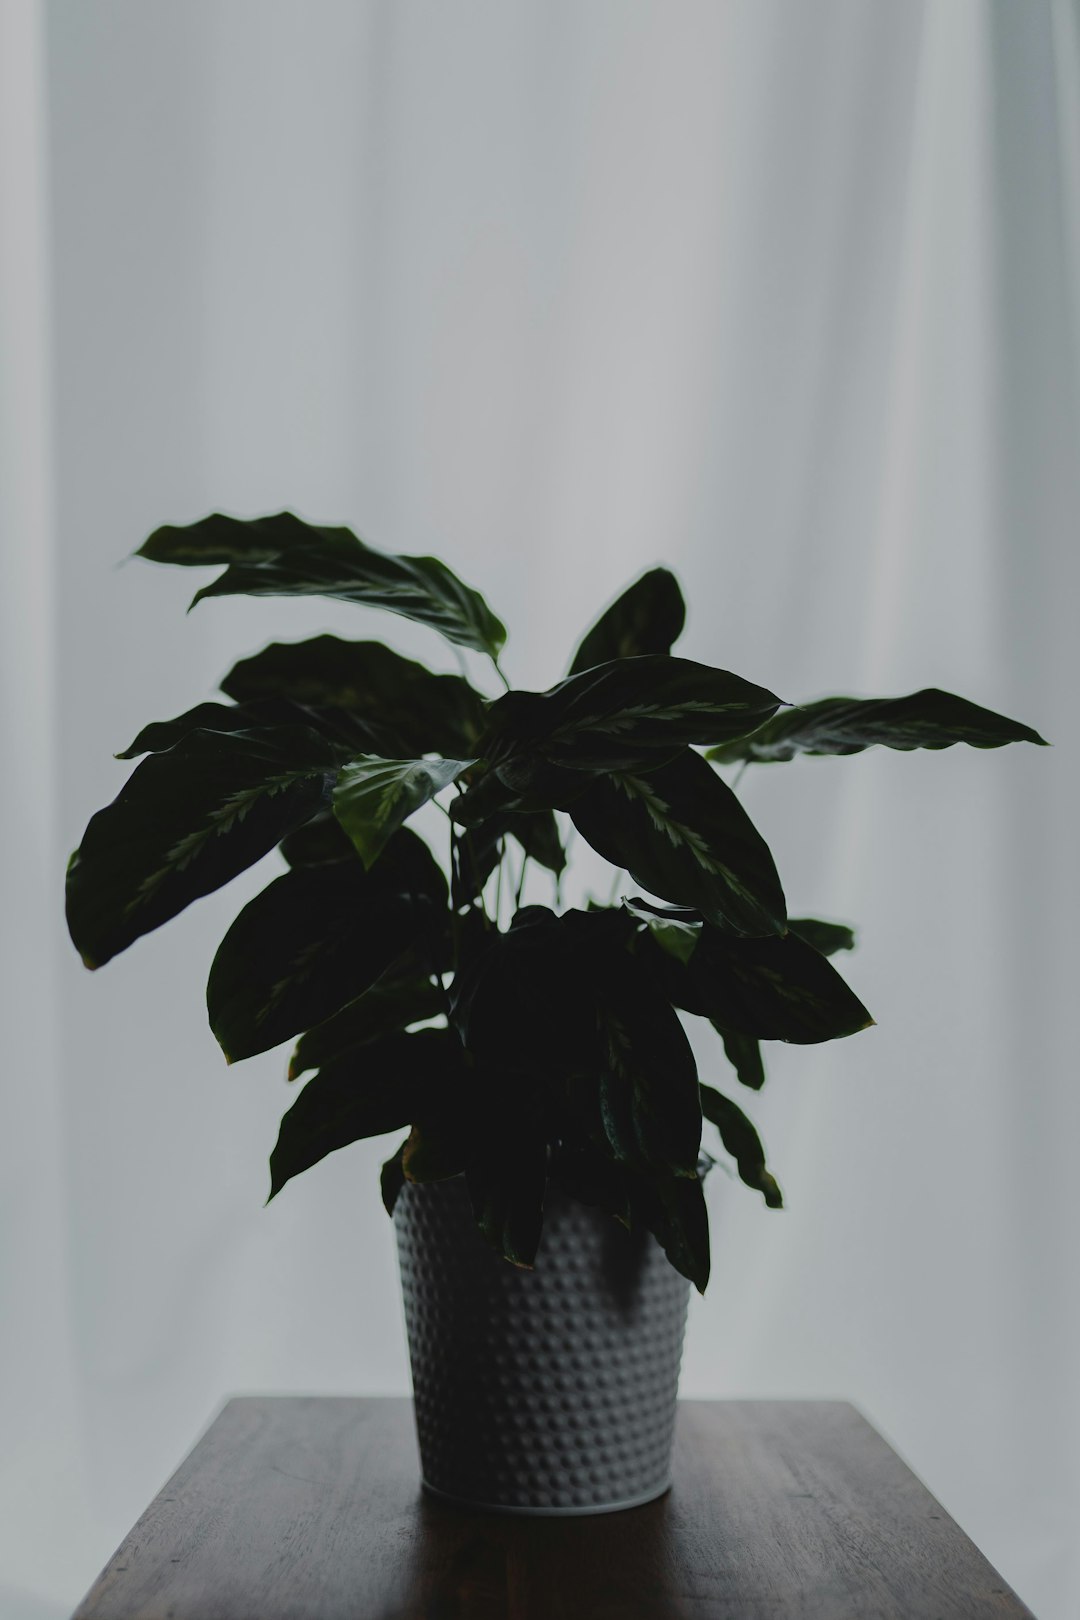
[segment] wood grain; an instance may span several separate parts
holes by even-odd
[[[231,1401],[130,1534],[79,1609],[74,1620],[949,1620],[1030,1615],[1027,1609],[876,1431],[849,1404],[838,1402],[687,1402],[680,1405],[673,1492],[639,1510],[578,1520],[532,1520],[464,1513],[421,1495],[410,1401],[397,1399],[252,1397]]]

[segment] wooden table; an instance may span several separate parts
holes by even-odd
[[[764,1620],[935,1620],[1030,1615],[973,1544],[864,1418],[843,1402],[683,1402],[680,1407],[673,1489],[666,1498],[636,1510],[585,1519],[529,1519],[467,1513],[421,1495],[410,1401],[402,1399],[252,1397],[231,1400],[133,1530],[78,1610],[75,1620]]]

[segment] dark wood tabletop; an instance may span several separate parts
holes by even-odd
[[[639,1509],[581,1519],[533,1519],[463,1512],[421,1494],[411,1403],[404,1399],[249,1397],[230,1401],[124,1542],[76,1613],[75,1620],[793,1620],[942,1620],[1031,1615],[974,1545],[865,1419],[844,1402],[681,1402],[672,1492]]]

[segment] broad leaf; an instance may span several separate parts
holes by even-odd
[[[445,1180],[465,1172],[470,1151],[469,1128],[472,1122],[472,1109],[458,1101],[457,1106],[448,1106],[428,1112],[423,1119],[415,1122],[402,1150],[402,1168],[406,1181],[423,1184]]]
[[[496,1252],[519,1268],[532,1269],[542,1231],[544,1198],[547,1179],[547,1144],[530,1123],[517,1121],[512,1115],[501,1117],[497,1114],[484,1120],[470,1149],[465,1179],[478,1228]]]
[[[446,881],[424,842],[404,829],[390,843],[381,861],[369,872],[357,861],[347,865],[299,866],[280,877],[244,907],[224,937],[213,962],[207,987],[209,1025],[230,1063],[263,1052],[331,1017],[370,985],[419,937],[444,927]]]
[[[551,1178],[569,1194],[580,1202],[600,1209],[609,1214],[625,1228],[629,1228],[631,1220],[630,1173],[626,1166],[614,1160],[610,1154],[588,1140],[564,1140],[553,1150],[550,1165]]]
[[[356,1051],[360,1047],[434,1018],[445,1011],[445,996],[440,986],[422,971],[418,961],[411,953],[405,953],[365,991],[325,1021],[308,1030],[300,1039],[290,1060],[288,1078],[293,1081],[304,1073]]]
[[[701,1137],[701,1117],[697,1073],[692,1051],[677,1014],[651,983],[635,959],[624,954],[603,977],[598,993],[598,1017],[601,1040],[600,1108],[605,1134],[615,1156],[633,1167],[682,1175],[695,1174]]]
[[[566,867],[566,857],[555,818],[550,809],[529,813],[509,812],[506,818],[507,829],[531,860],[558,876]]]
[[[789,930],[823,955],[830,956],[842,950],[849,951],[855,947],[855,933],[849,926],[816,919],[792,919],[789,923]]]
[[[222,690],[240,704],[269,699],[284,699],[316,708],[344,711],[362,720],[371,730],[373,752],[408,757],[435,752],[448,757],[473,752],[485,720],[482,697],[459,675],[437,675],[377,642],[352,642],[328,634],[297,643],[272,643],[260,653],[237,663],[221,683]]]
[[[683,629],[685,618],[685,604],[675,576],[666,568],[658,567],[646,573],[612,603],[582,640],[568,671],[571,675],[611,660],[651,654],[667,654]]]
[[[504,827],[500,823],[500,818],[494,818],[476,826],[457,830],[452,842],[451,902],[455,910],[469,904],[480,896],[489,878],[498,866],[502,856]]]
[[[292,829],[312,817],[328,799],[341,755],[328,741],[307,728],[262,728],[231,734],[195,730],[165,752],[152,755],[138,766],[116,800],[91,819],[80,847],[72,857],[67,875],[67,916],[70,934],[88,968],[102,965],[142,935],[160,926],[196,899],[216,889],[263,856]]]
[[[752,734],[711,749],[707,757],[714,762],[787,762],[798,754],[849,755],[878,744],[898,750],[943,749],[962,742],[978,748],[993,748],[1020,741],[1046,746],[1044,738],[1027,726],[939,689],[926,689],[901,698],[860,700],[846,697],[828,698],[778,714]]]
[[[551,763],[540,754],[522,752],[509,755],[496,766],[477,774],[466,792],[454,800],[449,809],[453,819],[463,825],[477,826],[491,818],[512,815],[530,816],[558,809],[566,809],[589,788],[593,775],[585,770]]]
[[[721,1037],[726,1055],[735,1070],[738,1080],[751,1089],[760,1090],[764,1084],[765,1078],[764,1063],[760,1045],[756,1038],[728,1029],[713,1021],[713,1026]]]
[[[382,1201],[388,1215],[392,1218],[398,1197],[405,1183],[403,1164],[404,1141],[396,1151],[382,1166],[380,1177],[380,1186]]]
[[[460,1061],[460,1047],[448,1032],[422,1031],[409,1035],[396,1035],[362,1049],[362,1062],[353,1056],[325,1067],[306,1084],[291,1109],[283,1117],[277,1142],[271,1157],[271,1199],[291,1179],[332,1152],[358,1140],[401,1128],[449,1095]]]
[[[323,595],[385,609],[438,630],[451,641],[495,657],[505,641],[505,631],[480,594],[464,585],[444,564],[433,558],[387,554],[369,547],[346,528],[311,525],[288,511],[247,521],[216,513],[187,526],[164,526],[153,533],[136,554],[153,561],[190,566],[227,564],[224,574],[197,592],[192,605],[207,597],[235,594],[270,595]]]
[[[340,745],[345,755],[374,747],[377,740],[374,732],[355,717],[343,711],[326,709],[314,711],[283,698],[272,698],[241,704],[204,703],[170,720],[150,723],[142,729],[129,747],[114,757],[129,760],[147,752],[164,752],[194,730],[230,733],[274,726],[306,726]]]
[[[308,822],[290,832],[281,841],[280,852],[291,867],[325,865],[343,862],[354,864],[359,862],[359,853],[329,806]]]
[[[690,1177],[680,1176],[658,1177],[652,1180],[641,1177],[634,1178],[631,1200],[633,1224],[644,1226],[654,1234],[672,1265],[703,1294],[708,1283],[711,1265],[708,1217],[700,1175]]]
[[[389,839],[410,815],[457,779],[473,762],[457,760],[394,760],[372,755],[362,755],[350,761],[342,770],[332,798],[334,813],[352,841],[366,866],[372,866]]]
[[[764,1150],[756,1129],[736,1105],[711,1087],[701,1084],[702,1109],[706,1118],[718,1128],[724,1147],[736,1161],[738,1173],[745,1184],[761,1192],[769,1208],[780,1208],[784,1204],[780,1188],[766,1166]]]
[[[724,923],[744,934],[781,933],[786,925],[785,899],[770,851],[731,789],[690,749],[674,761],[649,773],[611,772],[570,805],[570,815],[581,834],[603,858],[626,870],[652,894],[698,910],[712,922]]]
[[[681,1009],[709,1018],[722,1031],[730,1030],[759,1039],[773,1039],[800,1044],[812,1044],[851,1035],[874,1024],[870,1014],[826,958],[792,932],[782,937],[744,938],[703,925],[698,945],[685,966],[658,952],[650,959],[654,977],[668,998]]]
[[[570,945],[564,922],[544,907],[532,906],[520,910],[508,932],[489,934],[472,960],[465,962],[450,990],[452,1017],[464,1045],[481,1063],[503,1075],[538,1076],[546,1081],[572,1073],[596,1073],[596,1003],[594,989]]]
[[[213,702],[205,702],[170,720],[150,723],[143,727],[129,746],[114,756],[118,759],[131,760],[144,754],[162,752],[172,747],[183,737],[194,730],[228,733],[250,729],[260,721],[247,707]],[[276,722],[281,716],[274,716],[271,723]]]
[[[513,787],[504,765],[515,756],[540,756],[550,763],[587,770],[620,769],[659,763],[677,753],[681,745],[711,743],[751,732],[778,709],[780,698],[732,673],[683,659],[656,654],[614,660],[570,677],[546,692],[510,691],[489,706],[489,728],[479,748]]]

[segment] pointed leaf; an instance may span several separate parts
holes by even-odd
[[[237,663],[221,683],[222,690],[239,703],[281,698],[315,708],[344,711],[363,720],[371,730],[374,753],[417,757],[432,752],[450,756],[473,752],[485,720],[482,697],[459,675],[437,675],[379,643],[346,641],[330,634],[295,643],[272,643],[260,653]]]
[[[626,1167],[589,1141],[563,1140],[553,1150],[550,1165],[551,1178],[571,1196],[584,1204],[600,1208],[629,1229],[631,1218],[630,1175]]]
[[[785,927],[785,899],[770,851],[734,794],[698,755],[688,749],[674,761],[649,773],[611,772],[570,806],[571,819],[593,848],[614,865],[625,869],[645,888],[665,899],[700,910],[708,919],[747,934],[780,933]]]
[[[417,959],[410,953],[405,953],[363,993],[347,1003],[334,1015],[310,1029],[301,1038],[290,1060],[288,1078],[293,1081],[306,1072],[343,1057],[370,1043],[436,1017],[445,1010],[444,993],[438,984],[424,974]]]
[[[164,526],[153,533],[136,554],[153,561],[192,566],[227,564],[225,572],[197,593],[192,605],[205,597],[242,593],[257,595],[324,595],[386,609],[434,628],[455,643],[496,657],[505,639],[505,631],[480,594],[464,585],[445,565],[434,558],[392,555],[369,547],[346,528],[311,525],[288,511],[247,521],[215,513],[188,526]]]
[[[419,1184],[442,1181],[465,1173],[470,1147],[468,1126],[471,1122],[471,1110],[459,1106],[429,1112],[414,1124],[403,1148],[402,1167],[406,1180]]]
[[[547,1146],[543,1136],[522,1127],[512,1116],[484,1120],[478,1139],[471,1146],[466,1171],[466,1182],[477,1226],[492,1247],[505,1259],[521,1269],[533,1268],[543,1224],[543,1210],[547,1176]]]
[[[772,693],[729,672],[683,659],[658,654],[613,660],[570,677],[545,692],[512,691],[489,705],[489,728],[479,747],[509,783],[504,763],[516,755],[539,755],[550,763],[582,769],[623,769],[663,762],[687,744],[716,742],[752,731],[775,712],[782,701]]]
[[[634,1167],[686,1175],[695,1174],[701,1137],[701,1113],[695,1058],[678,1017],[633,957],[623,956],[616,969],[607,974],[599,989],[598,1015],[601,1043],[600,1107],[605,1134],[616,1157]]]
[[[722,1039],[726,1055],[734,1068],[739,1081],[751,1089],[760,1090],[764,1084],[765,1076],[763,1057],[758,1039],[723,1027],[719,1023],[712,1021],[715,1029]]]
[[[388,840],[410,815],[457,779],[473,762],[457,760],[394,760],[374,755],[360,755],[342,768],[333,796],[334,813],[354,844],[364,864],[369,867],[375,862]]]
[[[943,749],[962,742],[978,748],[994,748],[1022,740],[1046,747],[1045,740],[1029,727],[940,689],[925,689],[902,698],[861,700],[845,697],[828,698],[778,714],[752,734],[710,750],[707,758],[719,764],[740,761],[785,762],[802,753],[821,755],[849,755],[878,744],[898,750]]]
[[[823,955],[830,956],[842,950],[849,951],[855,947],[855,933],[849,926],[816,919],[792,919],[789,923],[789,930]]]
[[[735,1159],[739,1175],[745,1184],[761,1192],[769,1208],[780,1208],[784,1204],[780,1188],[766,1166],[763,1146],[755,1127],[736,1105],[713,1088],[702,1083],[701,1089],[703,1113],[719,1130],[724,1147]]]
[[[658,567],[644,574],[608,607],[582,641],[570,666],[569,675],[614,659],[651,654],[667,654],[683,629],[685,618],[685,604],[675,576],[666,568]]]
[[[307,728],[259,728],[229,735],[201,730],[190,732],[165,752],[149,756],[135,770],[117,799],[91,819],[67,875],[67,915],[70,934],[88,967],[97,967],[259,859],[293,828],[312,817],[328,799],[340,756],[330,743]]]
[[[359,853],[329,806],[308,822],[290,832],[281,840],[280,852],[291,867],[325,865],[343,862],[354,864],[359,862]]]
[[[289,1180],[336,1150],[359,1140],[406,1126],[420,1114],[437,1106],[451,1091],[460,1061],[460,1047],[447,1032],[421,1031],[415,1034],[393,1036],[362,1049],[362,1062],[352,1057],[326,1067],[309,1081],[282,1120],[278,1140],[270,1159],[272,1199]]]
[[[828,960],[793,932],[781,937],[743,939],[704,924],[697,947],[686,966],[676,962],[668,955],[654,954],[650,964],[657,983],[676,1007],[709,1018],[722,1031],[733,1031],[759,1039],[775,1039],[804,1045],[849,1036],[873,1025],[873,1018]]]
[[[700,1177],[671,1176],[650,1180],[640,1177],[634,1178],[632,1196],[632,1223],[643,1225],[655,1235],[672,1265],[696,1287],[700,1294],[704,1294],[710,1275],[710,1249],[708,1216]]]
[[[405,1183],[405,1179],[402,1161],[405,1143],[403,1142],[389,1159],[384,1162],[380,1176],[380,1185],[382,1201],[388,1215],[392,1218],[398,1197]]]
[[[360,864],[297,867],[282,876],[244,907],[226,934],[214,959],[206,989],[210,1026],[230,1063],[265,1051],[332,1016],[375,981],[420,935],[440,927],[446,898],[445,879],[424,842],[404,829],[394,837],[380,862],[369,872]]]

